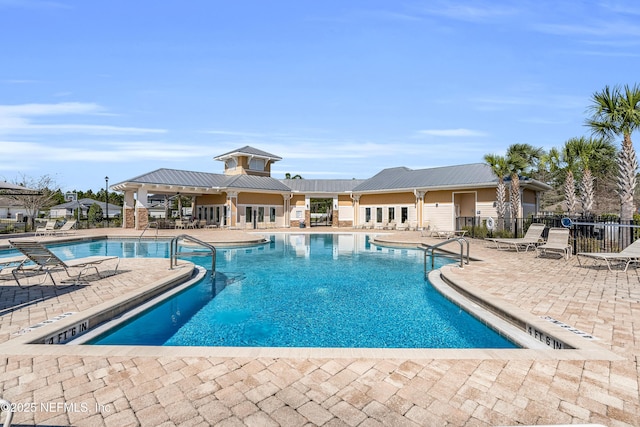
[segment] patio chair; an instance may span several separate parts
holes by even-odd
[[[55,235],[62,234],[60,235],[74,234],[75,232],[74,228],[77,222],[76,220],[69,220],[58,229],[53,229],[53,234]]]
[[[96,266],[106,261],[115,260],[116,264],[112,274],[115,274],[119,265],[120,258],[116,256],[92,256],[64,261],[42,244],[36,241],[26,240],[18,240],[14,241],[10,240],[10,244],[25,255],[25,259],[15,268],[11,271],[17,284],[21,287],[23,287],[19,280],[18,275],[21,274],[25,277],[32,276],[39,274],[46,274],[41,282],[43,284],[48,275],[51,279],[55,287],[58,287],[52,274],[55,269],[63,269],[71,280],[62,280],[63,284],[70,281],[74,284],[78,283],[82,275],[89,269],[94,269],[99,278],[103,278]],[[76,268],[80,270],[77,276],[71,274],[70,269]]]
[[[57,220],[48,220],[45,225],[44,227],[38,227],[36,228],[35,237],[52,235],[55,231],[55,227],[57,222]]]
[[[542,242],[542,234],[545,228],[545,225],[541,223],[532,223],[527,230],[524,237],[520,238],[491,238],[487,240],[495,243],[497,249],[515,248],[517,252],[524,247],[526,253],[530,247],[535,248],[538,244]],[[502,245],[507,247],[505,248],[500,246]]]
[[[569,241],[570,235],[568,228],[550,228],[546,243],[536,246],[536,256],[538,257],[549,252],[559,253],[566,259],[570,258],[572,251]]]
[[[583,266],[579,258],[582,257],[593,259],[595,263],[602,261],[606,264],[609,271],[613,271],[612,265],[617,264],[624,265],[622,271],[626,272],[631,263],[640,263],[640,239],[638,239],[621,251],[617,253],[613,252],[604,252],[600,253],[592,252],[578,252],[576,255],[580,266]]]
[[[184,224],[183,220],[177,219],[174,224],[174,229],[185,229],[186,227],[185,222]]]

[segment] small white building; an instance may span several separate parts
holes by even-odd
[[[80,209],[82,217],[86,217],[90,208],[94,204],[99,205],[103,212],[103,215],[106,216],[105,202],[100,201],[88,198],[84,198],[77,201],[73,200],[50,208],[49,217],[52,218],[71,218],[77,215],[77,209]],[[108,214],[109,218],[121,217],[122,212],[122,207],[108,203]]]

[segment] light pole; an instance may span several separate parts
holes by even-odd
[[[106,205],[105,203],[106,214],[107,228],[109,225],[109,221],[108,202],[108,182],[109,178],[107,175],[105,178],[105,197]]]

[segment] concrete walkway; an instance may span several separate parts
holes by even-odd
[[[463,351],[351,352],[336,353],[309,350],[282,356],[253,349],[198,349],[116,348],[99,353],[87,346],[33,346],[20,348],[18,331],[66,312],[80,313],[134,292],[142,286],[161,280],[167,273],[167,260],[122,259],[119,275],[60,291],[46,285],[21,290],[12,281],[0,281],[0,397],[14,403],[14,425],[105,426],[211,425],[230,426],[487,426],[594,423],[610,426],[640,426],[640,276],[634,268],[625,273],[578,266],[576,259],[536,259],[534,252],[522,253],[495,250],[480,240],[471,240],[471,256],[478,259],[462,269],[448,266],[442,270],[446,278],[489,296],[493,304],[520,310],[536,317],[548,316],[598,338],[592,343],[616,357],[577,358],[570,350]],[[209,242],[256,240],[256,235],[235,231],[188,229],[187,233]],[[389,244],[435,243],[418,232],[399,232],[378,237]],[[78,232],[75,238],[105,231]],[[186,231],[161,230],[164,236]],[[123,230],[108,230],[109,234],[123,235]],[[131,238],[140,232],[129,232]]]

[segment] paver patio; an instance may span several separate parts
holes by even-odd
[[[38,350],[26,355],[10,346],[19,330],[66,312],[81,312],[131,292],[142,285],[159,280],[167,273],[167,260],[122,259],[119,275],[96,281],[87,286],[58,290],[46,285],[21,290],[10,281],[0,281],[0,397],[15,404],[14,425],[141,426],[173,425],[268,426],[481,426],[594,423],[610,426],[640,426],[640,276],[634,267],[625,273],[578,266],[576,259],[535,258],[535,252],[519,253],[488,248],[483,241],[471,239],[471,256],[480,259],[461,269],[456,267],[442,269],[448,280],[462,282],[535,316],[549,316],[597,337],[596,345],[618,356],[617,360],[577,359],[555,357],[564,350],[547,350],[547,357],[531,357],[528,350],[499,351],[458,354],[437,352],[393,353],[394,357],[361,357],[357,351],[334,357],[331,352],[309,351],[304,357],[270,356],[251,350],[223,354],[205,349],[118,349],[100,354],[80,346],[40,346]],[[188,230],[204,241],[241,241],[256,236],[238,231]],[[399,243],[430,242],[418,232],[399,232],[382,238]],[[111,235],[123,235],[127,230],[108,230]],[[174,231],[160,230],[167,236]]]

